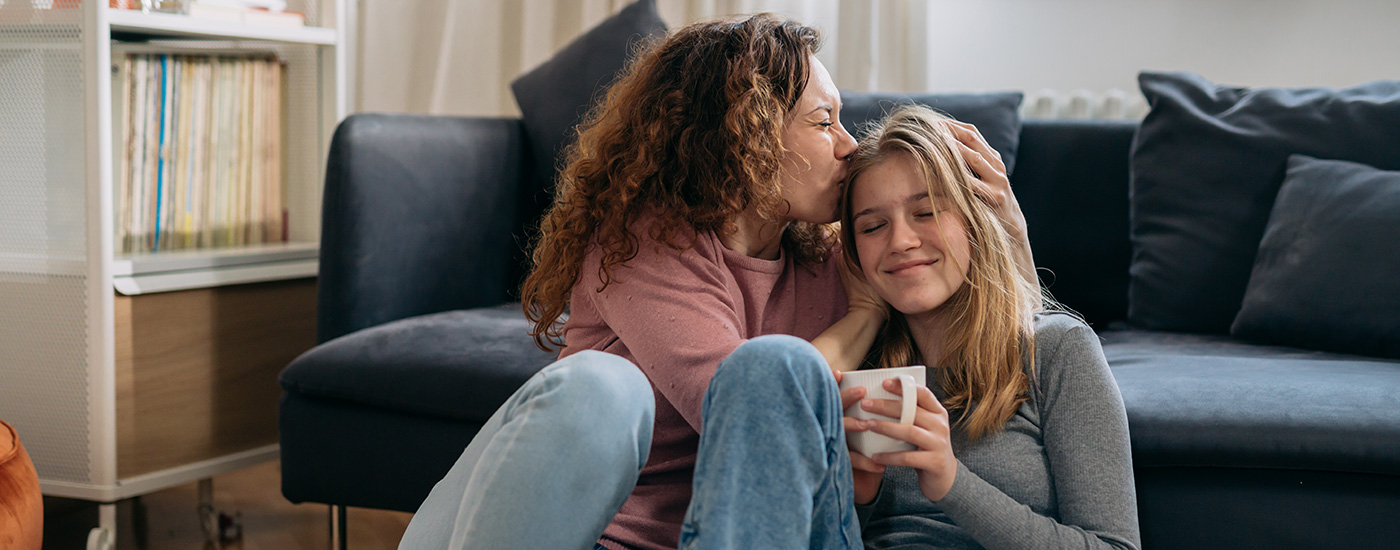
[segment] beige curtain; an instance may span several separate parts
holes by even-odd
[[[1123,105],[1129,118],[1147,108],[1137,91],[1136,74],[1143,69],[1193,71],[1222,83],[1256,86],[1343,86],[1400,75],[1400,34],[1392,31],[1400,16],[1400,2],[1369,0],[1221,2],[1217,0],[1055,0],[658,0],[658,7],[671,27],[722,15],[766,11],[781,13],[822,29],[827,43],[819,55],[843,89],[895,91],[959,91],[1026,90],[1026,111],[1033,116],[1082,116],[1112,104]],[[510,116],[519,113],[507,86],[512,79],[540,63],[571,39],[627,4],[630,0],[353,0],[359,8],[358,54],[352,81],[353,110]]]
[[[629,0],[358,0],[359,26],[353,111],[512,116],[519,113],[508,87],[511,80],[549,58],[558,48],[628,4]],[[723,15],[773,11],[821,28],[827,40],[820,55],[840,87],[861,90],[914,90],[926,88],[923,59],[926,48],[922,28],[927,16],[927,4],[921,0],[658,0],[658,9],[671,28]]]

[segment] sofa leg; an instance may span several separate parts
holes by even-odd
[[[347,511],[344,506],[334,505],[329,505],[329,512],[330,538],[330,546],[331,550],[347,550],[348,546],[346,525]]]

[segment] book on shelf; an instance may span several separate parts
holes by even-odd
[[[287,241],[283,157],[286,66],[273,55],[129,53],[114,57],[114,124],[116,203],[116,249],[122,254],[221,247]]]

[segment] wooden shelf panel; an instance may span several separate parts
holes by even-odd
[[[128,478],[277,443],[278,374],[294,358],[315,345],[315,281],[287,281],[115,298],[115,362],[118,468],[119,478]]]

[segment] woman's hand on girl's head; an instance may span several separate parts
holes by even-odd
[[[958,148],[964,160],[971,168],[977,179],[974,184],[976,193],[996,211],[1006,231],[1014,238],[1024,238],[1026,229],[1025,219],[1010,185],[1005,166],[1000,154],[987,143],[985,139],[973,125],[964,122],[950,121],[950,127],[954,136],[959,142]]]
[[[860,505],[870,504],[877,497],[882,481],[885,467],[853,450],[848,450],[852,467],[854,503]],[[865,388],[857,386],[841,392],[842,411],[846,410],[866,396]],[[859,419],[843,416],[843,423],[846,434],[867,430]],[[834,371],[838,386],[843,378],[843,372]]]
[[[918,387],[917,392],[917,408],[913,425],[881,420],[866,420],[860,422],[867,430],[913,444],[917,450],[891,453],[878,453],[871,458],[874,463],[884,466],[902,466],[917,469],[921,491],[932,501],[938,501],[945,497],[951,488],[956,475],[958,462],[952,451],[950,439],[950,422],[948,412],[927,387]],[[894,418],[899,418],[902,406],[898,400],[862,400],[861,405],[864,410]],[[897,378],[885,381],[885,390],[898,394],[901,390]]]
[[[958,148],[963,158],[972,169],[977,179],[973,184],[976,192],[994,211],[1011,240],[1012,257],[1024,279],[1033,286],[1038,286],[1039,282],[1035,270],[1033,256],[1028,237],[1025,217],[1011,188],[1004,164],[999,153],[989,145],[977,129],[971,124],[951,120],[949,126],[958,142]]]

